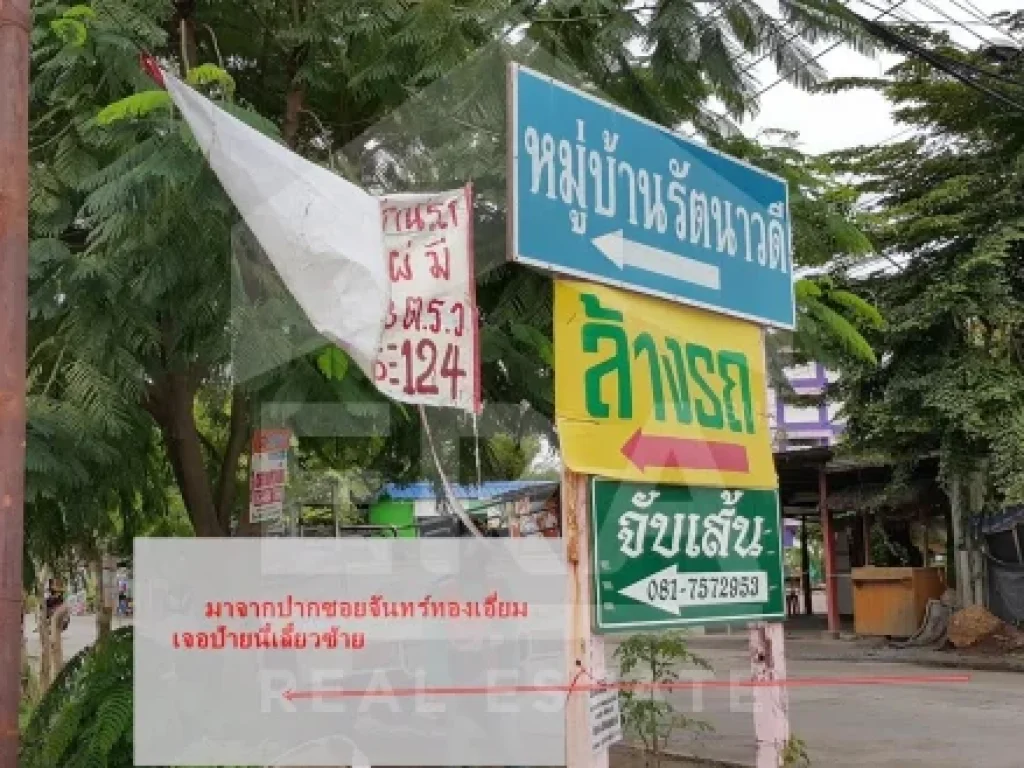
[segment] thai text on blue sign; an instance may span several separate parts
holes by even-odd
[[[513,64],[511,75],[511,171],[512,259],[544,269],[601,282],[783,328],[792,328],[795,322],[787,184],[783,179],[693,142],[644,119],[528,69]]]

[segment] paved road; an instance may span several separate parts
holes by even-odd
[[[81,616],[71,616],[71,621],[68,628],[63,634],[63,650],[65,659],[69,659],[78,652],[95,641],[96,634],[95,615],[83,615]],[[36,632],[36,620],[34,616],[26,615],[23,623],[27,644],[28,656],[33,659],[38,659],[40,652],[39,636]],[[115,617],[113,621],[114,629],[130,621],[119,619]]]
[[[798,687],[790,689],[792,731],[806,742],[813,765],[834,768],[1020,768],[1024,762],[1024,674],[964,670],[972,678],[968,684],[914,684],[895,686]],[[751,765],[754,748],[750,689],[683,691],[667,694],[674,705],[681,711],[710,722],[716,730],[698,742],[683,734],[673,739],[673,749],[709,758]],[[897,664],[790,660],[789,670],[791,677],[809,677],[950,675],[961,671]],[[711,648],[712,638],[701,638],[695,649],[713,664],[715,680],[748,679],[749,663],[744,646],[732,640]],[[63,636],[67,658],[94,640],[95,625],[93,616],[76,616]],[[38,636],[33,632],[34,620],[26,621],[30,655],[38,656]],[[615,646],[608,645],[609,658]]]
[[[915,684],[896,686],[790,688],[792,731],[806,742],[813,765],[834,768],[869,766],[873,768],[1018,768],[1024,764],[1024,675],[998,672],[962,671],[897,664],[847,663],[831,661],[790,661],[789,673],[792,677],[891,676],[970,674],[971,680],[965,684]],[[685,736],[674,738],[673,749],[713,759],[752,764],[754,741],[749,689],[728,690],[709,689],[697,694],[688,690],[667,694],[678,709],[710,722],[716,731],[697,741]],[[713,664],[716,679],[748,678],[749,662],[745,649],[734,644],[727,648],[701,648],[699,652]]]

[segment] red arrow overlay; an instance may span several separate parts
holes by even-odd
[[[289,701],[308,699],[341,698],[379,698],[407,696],[503,695],[519,693],[563,693],[594,690],[682,690],[700,688],[729,688],[881,686],[927,684],[969,683],[970,675],[906,675],[902,676],[826,677],[796,678],[776,680],[711,680],[662,683],[626,682],[530,685],[456,687],[433,687],[362,690],[354,689],[332,689],[299,691],[285,690],[280,696]]]
[[[638,428],[621,449],[622,454],[642,472],[648,467],[745,472],[750,471],[746,448],[740,444],[707,441],[645,434],[642,428]]]

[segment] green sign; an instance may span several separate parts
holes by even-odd
[[[594,480],[592,489],[591,518],[596,630],[605,632],[736,621],[784,618],[781,522],[776,490],[739,490]]]

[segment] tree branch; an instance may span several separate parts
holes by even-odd
[[[197,433],[203,445],[210,454],[212,459],[212,463],[219,466],[223,460],[222,454],[212,440],[205,434],[197,428]]]

